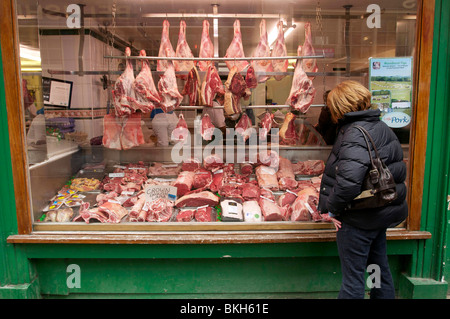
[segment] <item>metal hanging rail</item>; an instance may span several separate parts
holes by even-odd
[[[215,57],[209,58],[183,57],[169,57],[147,56],[104,56],[104,58],[109,59],[135,59],[139,60],[143,59],[150,60],[169,60],[192,61],[238,61],[261,60],[275,60],[298,59],[310,59],[325,58],[325,55],[317,55],[313,56],[291,56],[269,57],[252,57],[228,58],[224,57],[220,58],[221,57],[213,58]]]
[[[219,14],[210,13],[212,14],[204,13],[145,13],[140,16],[146,18],[219,18],[217,19],[224,18],[233,18],[238,19],[236,18],[245,19],[247,18],[252,19],[256,18],[273,19],[280,19],[282,15],[278,14],[229,14],[225,13]]]

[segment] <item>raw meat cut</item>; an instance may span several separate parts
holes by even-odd
[[[294,173],[297,175],[319,175],[323,173],[325,166],[324,162],[321,160],[308,160],[306,161],[300,161],[296,163],[293,164]]]
[[[311,23],[307,22],[304,27],[305,31],[305,40],[302,49],[303,56],[313,56],[315,55],[315,51],[312,45],[311,27]],[[316,59],[303,59],[302,62],[303,70],[306,72],[314,72],[314,73],[318,71],[318,67],[316,61]],[[310,75],[310,79],[312,80],[316,77]]]
[[[276,171],[274,168],[267,166],[261,165],[257,167],[255,171],[258,183],[261,189],[262,188],[266,188],[270,190],[277,191],[279,190],[278,180],[277,179]]]
[[[179,106],[183,98],[183,96],[179,93],[176,80],[174,68],[173,63],[168,60],[166,66],[166,70],[161,77],[158,83],[158,87],[160,94],[161,98],[161,103],[160,105],[164,112],[168,112],[172,111]]]
[[[206,140],[211,140],[214,133],[215,128],[210,119],[209,114],[205,113],[202,118],[201,122],[201,134],[203,139]]]
[[[258,45],[253,54],[253,57],[269,57],[271,54],[270,47],[268,41],[268,37],[266,27],[266,21],[262,18],[260,25],[260,41]],[[273,72],[273,68],[271,60],[253,60],[251,63],[252,67],[253,67],[257,77],[257,81],[260,83],[264,82],[271,77],[263,73],[269,72]]]
[[[295,126],[295,122],[296,116],[292,113],[290,112],[286,114],[285,119],[280,129],[279,134],[280,140],[280,144],[285,145],[296,145],[298,140],[297,131]]]
[[[258,154],[258,165],[262,164],[263,165],[278,169],[279,163],[279,155],[276,151],[270,150],[270,151],[263,152],[265,151],[260,151]]]
[[[219,202],[219,197],[208,191],[201,191],[203,192],[193,193],[189,194],[177,199],[175,203],[176,207],[180,208],[181,207],[197,207],[206,205],[211,206],[216,206]]]
[[[214,47],[209,35],[209,27],[210,25],[208,20],[204,20],[203,23],[203,29],[201,39],[200,49],[199,54],[199,58],[212,58],[214,55]],[[208,67],[211,63],[211,61],[199,61],[198,63],[198,67],[200,71],[207,71]]]
[[[252,200],[259,200],[259,198],[261,194],[260,188],[256,184],[252,183],[244,183],[242,187],[242,195],[243,199],[247,201]]]
[[[121,138],[121,143],[122,149],[126,150],[131,148],[145,143],[145,142],[141,126],[141,115],[137,113],[133,113],[126,118],[124,120],[123,128]]]
[[[158,56],[161,57],[175,57],[176,53],[173,48],[171,42],[170,43],[169,30],[170,24],[168,20],[164,20],[163,23],[163,27],[161,39],[161,42]],[[165,72],[170,64],[172,64],[173,63],[169,60],[157,60],[157,71],[161,72]]]
[[[208,170],[216,170],[223,167],[224,165],[224,163],[222,159],[219,155],[215,154],[211,154],[211,155],[206,156],[203,163],[203,167]]]
[[[201,161],[195,158],[190,158],[192,159],[185,159],[182,164],[181,169],[181,170],[186,171],[194,171],[194,172],[201,167]]]
[[[225,92],[224,88],[217,70],[213,64],[210,64],[207,70],[207,73],[204,81],[201,87],[201,95],[205,106],[213,106],[213,101],[217,93],[218,94],[224,94]]]
[[[246,95],[247,84],[246,84],[245,80],[242,76],[238,71],[237,67],[233,66],[229,74],[225,83],[224,111],[228,115],[238,114],[242,112],[240,100],[242,97]]]
[[[194,57],[190,48],[186,40],[186,23],[183,19],[180,22],[180,28],[177,46],[176,49],[176,57],[183,58],[189,58]],[[194,61],[184,60],[174,60],[173,63],[174,63],[175,71],[184,72],[189,72],[194,66]],[[187,79],[187,74],[180,74],[176,76],[183,80]]]
[[[212,182],[213,179],[211,171],[208,170],[203,168],[198,169],[195,173],[194,181],[192,187],[194,189],[198,189],[202,188],[209,187]]]
[[[80,206],[79,216],[72,221],[80,221],[84,220],[88,224],[92,219],[97,220],[103,223],[109,222],[112,223],[119,223],[128,213],[127,209],[116,203],[106,202],[97,208],[89,209],[90,204],[87,201]]]
[[[198,207],[195,213],[194,217],[196,221],[201,222],[210,222],[213,220],[212,217],[212,207],[206,206],[202,206],[204,207]]]
[[[135,103],[138,107],[143,113],[151,112],[154,108],[158,106],[161,101],[161,99],[154,83],[153,78],[150,67],[147,60],[143,58],[142,63],[142,67],[140,72],[133,83],[133,89],[136,99]],[[140,56],[146,56],[145,50],[140,50]]]
[[[225,55],[225,58],[245,58],[242,42],[242,38],[240,28],[240,21],[236,19],[234,23],[234,35],[233,39],[228,48]],[[248,62],[244,60],[227,60],[226,65],[231,72],[232,67],[235,66],[237,67],[237,72],[241,72],[248,66]]]
[[[292,205],[297,197],[296,193],[290,191],[286,191],[285,193],[281,195],[278,199],[278,205],[281,207],[283,207],[287,205]]]
[[[179,198],[183,196],[192,189],[192,186],[194,182],[195,174],[194,172],[190,171],[182,171],[178,176],[173,186],[177,187],[177,198]]]
[[[172,132],[171,135],[171,139],[175,141],[182,142],[183,144],[187,143],[190,139],[189,138],[190,133],[186,122],[182,113],[180,113],[179,116],[179,120],[176,127]]]
[[[122,132],[122,127],[113,114],[108,114],[104,116],[103,123],[103,129],[104,127],[102,142],[104,146],[108,148],[120,150],[122,148],[120,139]]]
[[[247,89],[257,88],[258,82],[256,77],[254,68],[251,66],[249,66],[247,70],[245,80]]]
[[[303,69],[301,61],[297,61],[295,68],[290,94],[285,103],[289,105],[293,108],[303,113],[306,113],[313,102],[316,91],[313,85],[312,80],[308,77]],[[301,54],[301,46],[298,47],[298,56],[302,55]]]
[[[260,127],[259,132],[259,136],[260,140],[266,140],[267,138],[267,136],[271,129],[273,124],[274,114],[267,111],[264,115],[260,122],[261,129]]]
[[[112,92],[116,116],[123,116],[134,112],[133,105],[135,99],[134,92],[132,89],[133,84],[135,80],[133,71],[133,67],[130,59],[126,59],[126,66],[124,71],[115,82],[114,89]],[[125,51],[125,56],[127,57],[131,56],[131,50],[128,46]]]
[[[283,21],[280,20],[277,25],[278,31],[278,35],[271,54],[272,57],[287,57],[287,51],[285,43],[283,27]],[[272,66],[274,72],[286,72],[288,67],[289,63],[287,59],[280,60],[272,60]],[[274,75],[274,78],[279,81],[285,77],[285,75],[282,74],[278,75]]]
[[[134,222],[138,221],[139,214],[140,214],[143,207],[145,203],[145,197],[140,197],[137,202],[134,204],[129,213],[129,220],[130,222]],[[145,221],[145,216],[144,219]]]
[[[259,200],[260,209],[261,209],[265,221],[284,221],[285,217],[282,210],[280,208],[274,201],[266,199],[261,197]]]
[[[249,163],[241,163],[240,166],[240,173],[245,176],[248,176],[252,174],[253,172],[253,164]]]
[[[310,221],[308,220],[321,221],[322,218],[317,210],[317,206],[319,198],[319,194],[315,188],[311,187],[303,190],[298,193],[298,197],[292,205],[292,211],[291,220],[294,221]]]
[[[199,75],[196,67],[194,66],[189,72],[185,85],[182,92],[182,95],[188,95],[189,99],[189,105],[192,106],[199,106],[203,104],[201,97],[201,88]]]
[[[176,164],[164,164],[156,162],[154,162],[149,166],[148,171],[148,175],[150,176],[157,175],[155,176],[162,175],[178,175],[179,172],[181,168],[181,166]]]
[[[225,183],[219,189],[219,194],[222,198],[225,197],[243,199],[241,195],[242,193],[242,186],[241,184],[233,183]]]
[[[176,217],[176,220],[179,222],[188,222],[193,220],[196,210],[194,209],[183,209],[179,211]]]
[[[287,189],[292,190],[296,188],[298,184],[296,180],[295,181],[295,177],[291,161],[290,160],[280,156],[279,159],[279,168],[277,172],[278,181],[280,189],[281,190],[285,190]]]
[[[261,222],[262,220],[262,216],[260,207],[257,201],[258,200],[249,200],[251,201],[246,201],[243,203],[243,207],[244,221],[247,222]]]
[[[170,218],[172,216],[173,210],[174,202],[168,199],[160,198],[159,198],[149,203],[147,203],[148,207],[148,212],[146,217],[146,221],[151,222],[167,222]]]
[[[248,138],[251,136],[252,132],[253,132],[252,123],[250,119],[246,113],[243,113],[236,125],[235,128],[236,133],[240,135],[242,137],[244,144]]]

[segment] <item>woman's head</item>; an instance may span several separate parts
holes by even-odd
[[[348,80],[341,83],[328,93],[327,104],[330,110],[333,122],[337,123],[339,119],[342,119],[346,113],[357,111],[368,110],[371,106],[371,92],[361,84],[355,81]]]

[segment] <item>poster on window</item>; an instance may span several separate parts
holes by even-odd
[[[372,104],[378,107],[381,111],[381,119],[389,126],[395,128],[405,127],[410,124],[411,119],[412,93],[412,57],[396,57],[392,58],[369,58],[369,89],[372,95]]]

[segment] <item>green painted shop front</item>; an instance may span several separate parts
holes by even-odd
[[[17,243],[24,235],[18,233],[18,226],[11,159],[11,149],[5,103],[5,85],[3,75],[0,79],[0,160],[3,166],[0,172],[0,298],[275,298],[336,298],[341,278],[340,265],[335,241],[331,235],[299,240],[252,243],[241,240],[216,241],[212,243],[201,243],[197,240],[182,240],[177,243],[135,243],[128,242],[106,243],[87,242],[75,243],[62,241]],[[425,170],[420,231],[431,233],[431,238],[421,239],[413,235],[400,237],[391,232],[388,244],[388,255],[397,291],[398,298],[445,298],[447,294],[447,281],[450,275],[449,265],[449,213],[447,199],[450,182],[450,145],[448,127],[450,116],[450,30],[450,2],[443,0],[436,0],[435,6],[434,35]],[[7,61],[2,61],[1,70]]]

